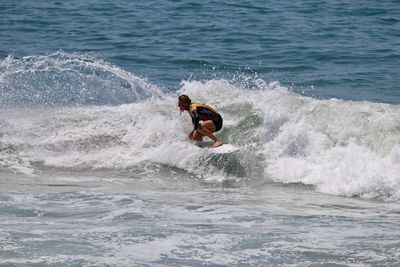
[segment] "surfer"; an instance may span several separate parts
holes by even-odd
[[[178,106],[181,112],[186,110],[189,114],[192,119],[192,123],[194,124],[194,129],[190,133],[188,137],[192,140],[197,141],[201,141],[205,135],[210,138],[214,141],[213,147],[218,147],[223,144],[222,140],[212,133],[219,131],[222,128],[223,120],[220,114],[214,109],[207,105],[198,103],[192,103],[191,99],[186,95],[180,95],[178,99]]]

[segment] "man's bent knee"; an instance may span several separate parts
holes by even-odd
[[[192,139],[196,141],[200,141],[202,140],[204,135],[203,135],[197,131],[196,130],[193,134]]]

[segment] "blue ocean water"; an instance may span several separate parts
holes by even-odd
[[[0,266],[396,266],[400,264],[400,105],[399,73],[400,65],[400,3],[396,1],[257,1],[136,1],[120,0],[22,1],[0,0]],[[195,147],[186,139],[193,126],[187,113],[180,114],[177,108],[177,95],[182,93],[216,107],[224,117],[224,126],[218,134],[224,142],[237,146],[238,152],[222,155],[214,154],[212,149]]]
[[[241,74],[256,75],[266,80],[278,81],[297,92],[320,98],[338,98],[348,100],[364,100],[397,104],[400,102],[400,92],[398,84],[398,73],[400,61],[400,11],[398,2],[388,0],[376,2],[364,0],[360,1],[252,1],[182,1],[70,1],[12,1],[2,0],[0,14],[0,58],[10,55],[17,58],[28,56],[50,54],[60,50],[70,53],[90,53],[125,70],[149,79],[158,85],[175,91],[182,79],[209,79],[215,75],[219,77],[230,77]]]

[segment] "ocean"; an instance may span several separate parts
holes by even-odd
[[[22,1],[0,0],[0,266],[399,266],[400,261],[400,3],[396,0],[370,1],[263,1],[257,0],[235,1],[136,1],[120,0]],[[238,153],[218,154],[190,143],[186,137],[193,127],[188,114],[178,112],[177,96],[185,93],[195,101],[208,104],[218,109],[224,119],[224,127],[217,134],[223,141],[239,148]]]

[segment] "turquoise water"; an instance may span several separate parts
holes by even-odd
[[[199,3],[191,1],[113,1],[92,1],[2,1],[0,13],[0,59],[12,55],[18,58],[26,56],[50,54],[60,50],[70,53],[90,53],[137,75],[147,78],[162,87],[175,91],[182,79],[209,79],[213,77],[230,77],[243,74],[256,75],[266,80],[278,81],[295,91],[319,98],[337,98],[349,100],[364,100],[397,104],[400,102],[400,91],[398,85],[398,71],[400,67],[400,10],[398,1],[298,1],[268,1],[203,1]]]
[[[398,74],[400,67],[400,3],[396,1],[186,1],[16,1],[2,0],[0,4],[0,266],[398,266],[400,262],[400,95]],[[178,94],[189,94],[195,100],[216,107],[224,118],[224,126],[218,134],[224,142],[237,146],[240,151],[225,155],[215,155],[211,149],[195,147],[186,139],[193,126],[187,113],[180,114],[176,105]]]

